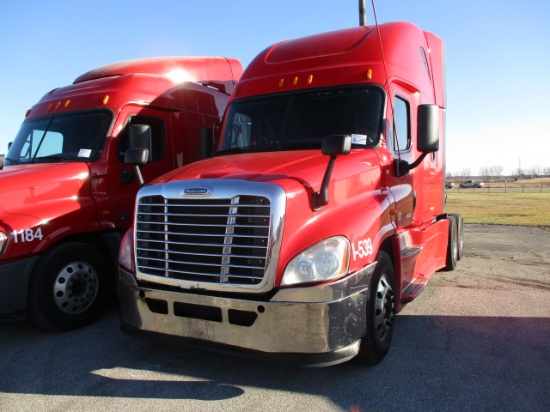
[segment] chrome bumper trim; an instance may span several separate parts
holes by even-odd
[[[130,334],[146,336],[151,335],[179,340],[184,343],[210,347],[267,359],[303,364],[324,366],[347,361],[356,355],[366,328],[365,316],[368,285],[375,265],[370,265],[361,271],[329,285],[282,289],[269,301],[254,300],[193,294],[186,291],[178,292],[138,286],[132,274],[120,269],[119,295],[122,329]]]

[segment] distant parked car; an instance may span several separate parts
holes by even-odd
[[[468,180],[460,184],[459,188],[479,188],[483,187],[483,183],[472,180]]]
[[[454,187],[454,183],[452,182],[446,182],[445,184],[445,188],[448,189],[452,189]]]

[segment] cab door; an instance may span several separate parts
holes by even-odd
[[[401,88],[394,87],[392,90],[391,103],[388,111],[390,118],[388,125],[389,130],[386,131],[388,147],[393,157],[394,162],[400,160],[412,163],[414,154],[412,143],[413,139],[412,132],[412,114],[410,96],[408,92]],[[389,189],[393,196],[395,202],[393,215],[395,224],[398,229],[407,227],[412,224],[416,203],[416,193],[413,182],[414,180],[414,170],[401,176],[397,176],[394,166],[390,174]]]
[[[149,163],[140,167],[146,183],[176,167],[172,145],[173,138],[172,133],[172,113],[159,110],[127,107],[122,111],[114,128],[108,149],[106,166],[103,172],[103,181],[106,182],[107,192],[98,196],[98,208],[100,225],[104,227],[120,228],[124,229],[131,224],[135,198],[140,186],[133,166],[124,163],[124,155],[129,146],[129,126],[133,124],[143,124],[151,126],[152,146]]]
[[[444,153],[442,148],[439,152],[427,154],[419,165],[400,176],[393,169],[391,180],[390,189],[395,199],[395,221],[397,228],[416,227],[430,224],[436,216],[442,212],[442,198]],[[395,161],[403,161],[411,165],[423,155],[417,148],[417,124],[418,108],[420,104],[420,93],[413,89],[393,85],[392,89],[391,120],[388,143]],[[440,129],[444,130],[444,119],[442,115]]]

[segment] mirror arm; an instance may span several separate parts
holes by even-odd
[[[140,187],[144,185],[145,183],[141,170],[140,165],[136,164],[135,166],[134,164],[135,170],[136,176],[137,176]]]
[[[332,173],[333,166],[335,162],[337,155],[331,155],[323,179],[321,187],[319,191],[314,193],[312,201],[313,201],[313,207],[315,211],[316,211],[327,205],[329,201],[328,187],[330,182],[330,178]]]
[[[396,176],[398,177],[406,175],[410,171],[419,166],[426,156],[427,156],[428,152],[423,152],[416,161],[415,161],[411,164],[410,165],[407,161],[399,160],[401,159],[396,159],[394,160]]]
[[[409,170],[411,170],[419,166],[420,164],[428,154],[428,152],[423,152],[420,157],[409,166]]]

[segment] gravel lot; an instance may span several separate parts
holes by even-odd
[[[303,369],[265,363],[132,338],[120,332],[116,307],[100,321],[90,327],[64,334],[49,333],[24,322],[0,323],[0,411],[138,411],[142,410],[229,411],[414,411],[474,410],[479,411],[550,411],[550,253],[550,230],[519,227],[465,225],[465,255],[455,271],[437,273],[419,298],[410,304],[398,315],[392,348],[384,363],[369,369],[353,363],[318,369]]]

